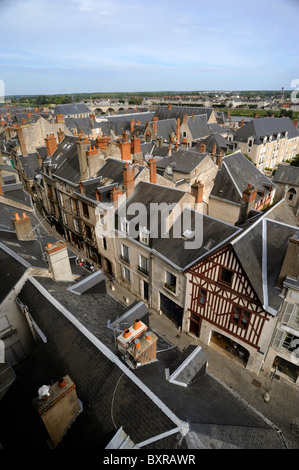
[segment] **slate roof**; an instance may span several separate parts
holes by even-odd
[[[225,427],[230,444],[234,446],[262,448],[283,448],[283,443],[277,433],[257,414],[209,374],[205,375],[189,384],[187,388],[177,386],[165,380],[165,370],[178,360],[180,351],[158,335],[158,361],[131,371],[117,356],[113,330],[107,327],[107,320],[121,318],[128,311],[109,296],[88,294],[77,296],[66,290],[67,283],[56,282],[47,278],[29,278],[18,296],[28,308],[30,314],[47,339],[47,343],[39,342],[36,350],[0,402],[0,441],[6,449],[15,448],[40,449],[47,448],[47,434],[42,422],[31,403],[41,385],[56,381],[67,373],[76,385],[77,394],[83,405],[83,410],[69,429],[57,448],[82,449],[104,449],[121,427],[135,444],[176,428],[187,422],[190,430],[180,444],[181,449],[206,447],[211,443],[215,445],[221,429]],[[176,433],[143,447],[147,449],[175,449],[178,445],[178,434]],[[245,441],[242,445],[235,431],[237,427],[248,428],[248,434],[243,434]],[[253,431],[257,428],[268,437],[259,442]],[[211,425],[209,430],[198,429],[200,425]],[[206,439],[201,439],[198,433],[203,433]]]
[[[116,212],[117,215],[121,215],[122,209],[125,205],[127,207],[132,204],[137,203],[142,203],[146,209],[146,219],[139,224],[144,228],[151,229],[157,228],[153,220],[150,220],[151,212],[151,204],[160,204],[162,203],[167,205],[177,203],[181,200],[185,193],[186,192],[166,187],[156,184],[149,183],[140,181],[131,196],[124,202]],[[129,221],[136,217],[133,215],[128,215],[127,213],[126,217],[127,221]],[[159,225],[158,216],[156,221]]]
[[[254,224],[232,242],[233,248],[254,289],[266,311],[276,315],[282,301],[279,296],[281,289],[276,286],[288,245],[289,239],[298,231],[297,227],[284,224],[277,221],[262,217]]]
[[[247,188],[249,183],[258,190],[257,200],[261,198],[261,194],[264,190],[266,195],[272,185],[274,189],[275,186],[270,179],[269,179],[261,172],[240,152],[237,152],[223,157],[222,162],[222,166],[216,176],[213,188],[210,194],[210,197],[217,197],[237,204],[241,204],[242,196],[243,191]]]
[[[21,218],[23,211],[14,206],[0,203],[0,241],[2,247],[18,259],[22,259],[28,267],[35,267],[49,269],[43,255],[43,248],[47,246],[47,243],[54,243],[58,241],[55,237],[48,235],[47,231],[40,222],[38,218],[31,212],[25,211],[26,215],[30,217],[33,228],[38,227],[39,239],[24,241],[18,240],[14,228],[13,221],[15,218],[15,212],[18,212]],[[73,274],[81,275],[85,275],[86,271],[75,263],[75,259],[76,255],[70,250],[68,250],[72,270]]]
[[[51,156],[46,158],[44,161],[45,166],[51,165],[52,174],[63,179],[77,184],[81,177],[79,162],[78,157],[78,152],[77,145],[78,137],[72,136],[65,136],[61,143],[57,147],[55,151]]]
[[[73,103],[71,104],[65,104],[57,105],[55,109],[54,110],[54,115],[61,114],[66,115],[70,115],[87,113],[91,114],[91,110],[83,103]]]
[[[2,186],[3,193],[3,197],[11,201],[16,203],[20,203],[30,208],[33,206],[31,197],[23,188],[23,187],[22,183],[13,183],[9,184],[6,184]]]
[[[37,172],[35,171],[39,169],[38,163],[38,159],[37,161],[38,156],[36,152],[32,153],[29,153],[27,156],[19,155],[19,159],[22,166],[29,180],[30,179],[34,179],[35,173]]]
[[[184,115],[188,113],[188,116],[197,115],[207,115],[207,121],[209,120],[210,116],[214,110],[211,108],[194,107],[182,106],[172,106],[169,111],[168,106],[158,106],[155,112],[155,116],[158,116],[159,120],[162,120],[174,118],[175,119],[180,118],[181,122],[182,122]]]
[[[219,134],[215,133],[213,133],[213,134],[209,136],[202,140],[200,142],[206,145],[206,152],[208,153],[212,153],[214,144],[216,144],[216,153],[220,153],[221,150],[225,153],[226,153],[229,147],[228,142],[226,139]],[[200,144],[199,143],[197,147],[198,149]]]
[[[299,186],[299,167],[286,165],[279,165],[273,177],[273,182],[276,183],[280,183],[295,186]]]
[[[27,269],[27,264],[13,255],[1,242],[1,237],[0,240],[0,277],[1,281],[0,286],[0,304],[14,287],[19,280],[23,275]]]
[[[243,125],[243,127],[236,130],[234,140],[242,142],[247,142],[247,139],[252,136],[255,138],[254,144],[261,145],[265,136],[270,137],[272,134],[273,140],[277,140],[278,133],[282,134],[283,133],[288,132],[288,139],[296,137],[299,137],[299,130],[295,128],[294,124],[292,122],[289,117],[278,118],[272,117],[261,118],[253,119],[249,122]]]
[[[211,134],[211,131],[209,126],[207,123],[206,116],[202,115],[197,115],[193,117],[195,118],[189,116],[188,119],[187,123],[193,139],[194,140],[202,139]]]
[[[125,113],[127,114],[109,116],[105,116],[106,119],[110,122],[122,121],[131,122],[131,119],[134,119],[135,123],[138,121],[143,125],[147,122],[153,121],[152,120],[152,118],[155,114],[155,112],[148,111],[150,112]]]
[[[161,169],[165,170],[168,165],[172,165],[174,171],[188,174],[191,172],[206,158],[207,154],[202,154],[198,152],[189,150],[184,150],[180,149],[177,151],[172,150],[172,155],[169,157],[167,157],[168,148],[162,147],[156,147],[152,153],[152,156],[160,156],[165,158],[157,160],[156,165],[157,169]]]
[[[232,237],[239,233],[241,229],[213,218],[209,216],[201,214],[193,210],[185,209],[182,214],[182,220],[178,219],[174,224],[165,238],[153,239],[152,244],[153,250],[181,269],[187,269],[188,266],[198,261],[203,257],[208,256],[211,251],[224,244],[229,242]],[[187,221],[190,220],[190,226],[188,223],[188,229],[197,234],[197,239],[193,237],[189,239],[183,236],[183,220]],[[191,243],[198,240],[198,246],[192,247]]]
[[[157,131],[156,136],[161,137],[165,140],[168,141],[170,140],[171,134],[173,131],[176,135],[176,119],[167,119],[159,121],[161,120],[156,121],[157,129]],[[150,122],[151,126],[153,127],[153,122]]]
[[[105,161],[105,163],[101,169],[97,173],[94,178],[92,178],[83,182],[85,190],[85,196],[96,201],[96,188],[102,193],[102,202],[111,202],[110,196],[110,192],[114,187],[123,186],[123,172],[126,162],[109,157]],[[140,165],[135,166],[135,179],[138,176],[144,167]],[[80,193],[80,189],[76,189],[75,192]]]

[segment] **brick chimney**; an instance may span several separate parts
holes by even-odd
[[[212,152],[213,155],[216,155],[217,150],[217,146],[215,142],[213,145]]]
[[[150,182],[154,184],[158,183],[157,182],[156,162],[155,160],[156,159],[151,159],[150,161],[149,159],[150,176]]]
[[[243,191],[243,195],[240,209],[239,218],[237,224],[241,224],[245,222],[247,220],[249,212],[253,209],[256,201],[257,193],[257,189],[256,189],[248,183],[248,187]]]
[[[132,133],[134,130],[135,124],[135,120],[133,119],[131,119],[130,124],[130,132]]]
[[[35,234],[32,227],[31,219],[27,216],[25,212],[23,212],[22,217],[21,219],[18,213],[19,212],[15,212],[15,220],[14,218],[13,223],[16,233],[17,239],[22,241],[26,241],[35,240]]]
[[[180,118],[178,118],[176,122],[176,132],[177,144],[181,143],[180,142]]]
[[[255,114],[254,120],[255,118],[256,120],[259,116],[259,114]]]
[[[77,144],[78,156],[80,170],[81,178],[81,179],[86,180],[89,176],[89,170],[87,158],[87,152],[90,147],[90,142],[87,138],[83,140],[80,135],[78,142],[77,140]]]
[[[188,142],[187,138],[184,138],[182,142],[181,143],[181,149],[188,149]]]
[[[172,105],[170,104],[168,104],[168,110],[171,110],[172,109]]]
[[[202,142],[201,141],[199,148],[199,152],[201,153],[205,153],[206,151],[206,145]]]
[[[223,152],[221,151],[216,157],[216,163],[219,169],[221,169],[222,165]]]
[[[43,422],[46,428],[54,448],[57,446],[64,436],[69,428],[81,411],[81,407],[76,392],[76,386],[67,374],[52,385],[44,385],[38,389],[38,396],[34,399],[32,403]]]
[[[45,141],[46,145],[47,153],[48,156],[51,156],[55,151],[57,147],[57,142],[55,137],[54,134],[47,134]]]
[[[199,182],[201,181],[197,181],[191,185],[191,193],[195,198],[195,204],[199,204],[203,202],[203,197],[204,185]]]
[[[71,268],[67,248],[67,244],[61,240],[53,244],[49,243],[45,249],[46,254],[50,271],[55,281],[73,281]]]
[[[37,155],[38,167],[41,168],[42,168],[43,162],[43,160],[39,152]]]
[[[158,116],[153,116],[153,125],[152,123],[153,130],[156,136],[157,134],[157,126]]]
[[[115,188],[115,186],[111,192],[110,193],[110,198],[112,203],[116,202],[123,194],[123,190],[122,190],[119,185],[118,188]]]
[[[135,177],[134,171],[134,167],[130,162],[128,165],[127,161],[123,170],[123,174],[124,188],[126,192],[126,196],[127,198],[133,193],[134,189],[134,175]]]
[[[63,140],[65,136],[64,131],[60,130],[62,129],[60,127],[58,133],[57,131],[58,141],[59,143],[63,141],[61,140]]]
[[[242,119],[240,123],[240,128],[242,128],[244,123],[244,119]]]
[[[293,236],[289,239],[287,248],[281,268],[280,273],[278,279],[277,286],[281,288],[283,287],[283,283],[287,275],[288,276],[298,279],[299,275],[299,231],[296,231]]]
[[[124,161],[131,161],[131,146],[130,142],[123,142],[119,144],[121,153],[121,159]]]
[[[59,123],[64,123],[64,118],[63,114],[57,114],[56,117],[56,122]]]
[[[19,127],[15,130],[17,130],[17,136],[19,141],[21,153],[23,156],[27,156],[28,154],[26,146],[23,132],[23,128],[21,127]]]
[[[227,120],[230,120],[231,112],[229,109],[227,112]]]
[[[133,155],[138,154],[136,153],[141,153],[141,141],[139,137],[133,136],[131,140],[131,151]]]
[[[183,124],[187,124],[188,120],[188,115],[186,112],[183,117]]]

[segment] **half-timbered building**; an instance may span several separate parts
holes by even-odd
[[[189,281],[186,297],[185,330],[199,338],[203,342],[216,348],[220,348],[228,355],[255,372],[259,371],[264,363],[275,327],[278,313],[281,305],[279,279],[280,274],[289,241],[296,231],[296,227],[285,225],[263,217],[254,224],[235,238],[232,242],[212,253],[186,270],[186,274]]]

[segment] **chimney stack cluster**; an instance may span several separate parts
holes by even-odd
[[[118,336],[116,340],[119,352],[121,356],[130,367],[135,369],[140,366],[150,363],[156,360],[157,346],[157,336],[152,332],[148,331],[148,327],[141,320],[137,318],[132,326],[124,331],[121,335]]]

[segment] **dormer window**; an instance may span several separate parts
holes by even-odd
[[[146,228],[139,228],[139,241],[147,246],[149,245],[150,233]]]
[[[267,142],[267,136],[265,136],[263,140],[263,144],[266,144]]]
[[[272,134],[269,138],[269,142],[272,142],[273,137]]]
[[[281,139],[280,138],[280,133],[278,133],[277,136],[277,140]]]
[[[126,219],[122,219],[121,217],[120,222],[120,227],[119,227],[121,232],[125,234],[128,234],[128,221]]]

